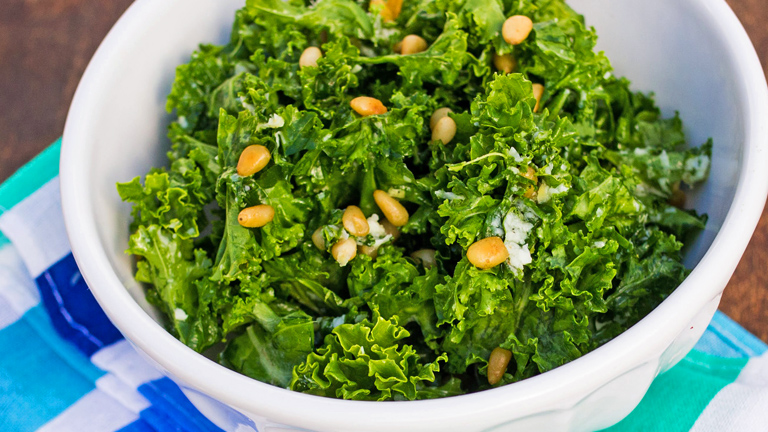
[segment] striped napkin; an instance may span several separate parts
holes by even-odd
[[[82,279],[69,247],[61,214],[58,173],[60,142],[56,142],[0,186],[0,362],[0,427],[1,431],[109,432],[220,431],[224,430],[198,412],[175,383],[161,374],[138,355],[103,313]],[[693,352],[673,368],[656,379],[645,398],[630,416],[608,431],[666,431],[737,432],[765,431],[768,426],[768,361],[767,346],[719,311]]]

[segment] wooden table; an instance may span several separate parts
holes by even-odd
[[[61,135],[69,104],[85,67],[100,42],[113,24],[133,0],[0,0],[0,181],[4,180],[22,165]],[[768,342],[768,212],[764,211],[756,232],[723,296],[721,309],[763,340]],[[764,0],[728,0],[746,28],[766,69],[768,65],[768,3]]]

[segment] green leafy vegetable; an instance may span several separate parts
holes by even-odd
[[[293,368],[305,359],[314,349],[314,329],[312,317],[300,311],[295,311],[281,317],[265,304],[255,303],[251,313],[258,322],[246,328],[245,332],[231,341],[222,355],[223,363],[253,378],[275,385],[287,387],[291,381]]]
[[[147,284],[147,298],[167,316],[168,330],[196,351],[217,350],[221,363],[258,380],[310,394],[358,400],[410,400],[450,396],[489,388],[487,370],[490,353],[499,346],[513,354],[500,385],[519,381],[576,359],[626,330],[663,301],[686,278],[681,249],[707,221],[693,209],[679,208],[682,196],[708,177],[713,143],[688,148],[680,117],[663,118],[651,95],[633,92],[627,79],[616,77],[605,54],[594,51],[597,35],[561,0],[417,0],[405,2],[399,15],[384,19],[381,5],[351,0],[250,0],[235,15],[230,41],[223,46],[201,45],[187,64],[178,67],[166,108],[176,116],[169,128],[168,165],[117,186],[121,198],[133,205],[129,251],[137,260],[136,279]],[[466,257],[469,246],[486,237],[500,238],[509,258],[493,268],[479,269]],[[499,32],[508,16],[526,14],[535,22],[531,34],[520,45],[507,45]],[[237,166],[244,149],[257,144],[269,149],[269,165],[252,176],[239,176]],[[380,189],[398,200],[410,215],[399,229],[387,223],[372,194]],[[432,140],[430,115],[445,106],[457,130],[449,143]],[[239,213],[253,205],[270,205],[275,215],[263,228],[241,226]],[[356,237],[345,230],[342,216],[348,205],[360,206],[367,220],[369,233]],[[362,117],[349,104],[357,96],[377,97],[388,112]],[[423,52],[399,55],[396,44],[409,34],[421,35],[429,45]],[[495,71],[494,56],[511,55],[517,68],[509,75]],[[323,50],[316,66],[299,67],[301,55],[308,46]],[[356,256],[341,257],[335,247],[341,240],[357,248]],[[545,88],[539,100],[533,94],[537,84]]]
[[[291,390],[325,396],[361,400],[413,400],[433,397],[435,393],[445,397],[458,391],[454,383],[449,382],[447,388],[434,385],[439,367],[439,361],[445,361],[445,356],[441,356],[430,363],[422,364],[419,354],[409,345],[401,345],[401,341],[410,335],[408,331],[401,327],[395,321],[382,319],[374,310],[372,322],[365,320],[356,324],[343,324],[335,328],[315,354],[310,354],[305,362],[296,367],[290,385]]]

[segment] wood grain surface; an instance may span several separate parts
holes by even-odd
[[[133,0],[0,0],[0,181],[5,180],[17,169],[61,135],[68,108],[79,80],[89,60],[108,31]],[[723,296],[721,309],[763,340],[768,342],[768,213],[764,211],[758,228]],[[768,2],[764,0],[728,0],[752,39],[764,68],[768,70]]]

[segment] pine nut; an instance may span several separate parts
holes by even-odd
[[[269,162],[271,158],[271,155],[269,151],[265,146],[259,145],[251,145],[244,149],[239,158],[237,166],[237,174],[243,177],[248,177],[262,170]]]
[[[522,176],[536,183],[538,182],[538,178],[534,169],[529,165],[526,172]],[[535,185],[531,185],[525,190],[524,197],[529,199],[533,199],[536,195],[537,190]]]
[[[506,54],[500,55],[494,53],[493,58],[493,63],[497,70],[506,74],[512,73],[516,69],[517,65],[516,59],[510,54]]]
[[[311,236],[313,243],[319,250],[323,251],[327,250],[325,248],[325,241],[322,230],[322,227],[318,227],[315,231]]]
[[[349,238],[338,241],[331,249],[331,254],[341,267],[343,267],[356,256],[357,252],[357,244],[353,238]]]
[[[426,40],[419,36],[411,34],[412,35],[405,36],[402,41],[401,50],[401,55],[408,55],[417,53],[422,52],[426,50],[428,46]]]
[[[442,107],[435,110],[430,118],[430,130],[434,130],[435,126],[439,120],[449,115],[447,114],[452,112],[451,108],[446,107]]]
[[[508,259],[509,253],[500,237],[495,236],[482,239],[472,244],[467,251],[467,258],[472,264],[481,269],[490,269],[502,263]]]
[[[400,54],[402,50],[402,41],[398,41],[393,47],[393,52]]]
[[[436,251],[433,249],[421,249],[411,253],[411,257],[420,261],[424,267],[428,269],[433,267],[437,264],[435,255]]]
[[[512,352],[503,348],[497,347],[491,352],[488,363],[487,372],[488,381],[490,385],[494,385],[501,381],[512,357]]]
[[[353,99],[350,103],[350,105],[354,111],[363,116],[377,115],[386,113],[387,109],[380,100],[370,97],[361,96]]]
[[[358,206],[348,206],[345,211],[342,217],[342,222],[346,230],[351,234],[358,237],[366,236],[369,232],[369,224],[362,211]]]
[[[537,196],[537,190],[534,185],[530,185],[526,190],[524,194],[524,197],[529,199],[533,199]]]
[[[523,42],[529,35],[533,28],[533,22],[529,17],[521,15],[517,15],[509,18],[504,22],[502,29],[502,36],[506,42],[513,45],[517,45]]]
[[[323,55],[321,50],[317,47],[312,46],[305,49],[300,57],[299,61],[299,65],[301,68],[308,67],[317,67],[317,62]]]
[[[440,141],[444,144],[448,144],[455,136],[457,127],[455,121],[451,117],[445,116],[437,121],[434,128],[432,132],[432,141]]]
[[[538,180],[536,173],[536,171],[533,167],[529,165],[527,168],[525,173],[521,174],[524,177],[534,182]]]
[[[387,0],[386,2],[387,8],[391,11],[392,15],[392,19],[394,20],[398,18],[401,12],[403,1],[404,0]]]
[[[373,194],[376,203],[388,221],[396,227],[404,226],[408,221],[409,215],[406,209],[395,199],[382,190],[375,190]]]
[[[371,7],[380,5],[383,6],[380,13],[382,17],[385,22],[391,22],[397,19],[400,13],[402,5],[402,0],[390,0],[386,1],[382,0],[371,0],[370,5]]]
[[[533,111],[538,113],[540,105],[540,104],[545,88],[543,85],[539,84],[533,84],[532,87],[533,94],[536,100],[536,103]]]
[[[359,245],[358,248],[359,253],[366,255],[374,259],[377,257],[378,253],[378,248],[376,247],[363,245]]]
[[[397,240],[400,236],[400,232],[398,228],[393,225],[392,223],[385,219],[379,223],[383,226],[383,228],[387,235],[391,235],[393,240]]]
[[[275,212],[272,206],[268,205],[258,205],[243,209],[238,216],[238,221],[241,226],[248,228],[258,228],[264,226],[273,220]]]

